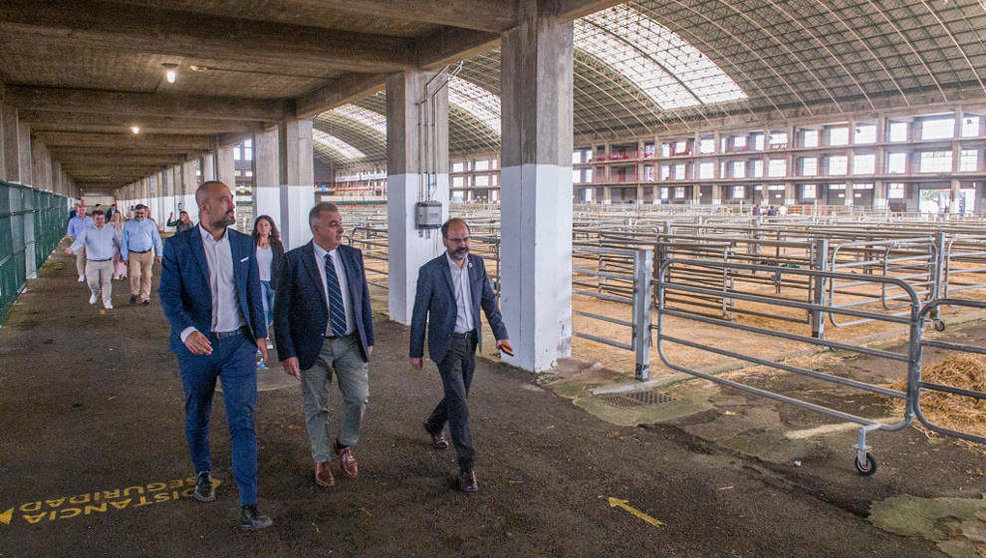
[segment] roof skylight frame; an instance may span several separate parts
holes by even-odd
[[[313,129],[312,131],[313,142],[336,153],[339,158],[347,162],[356,161],[366,158],[366,154],[353,146],[336,137],[321,130]]]

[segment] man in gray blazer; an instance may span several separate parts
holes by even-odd
[[[428,355],[438,366],[446,395],[423,425],[436,449],[445,449],[449,445],[442,434],[444,426],[448,421],[453,444],[458,455],[460,488],[466,492],[477,492],[478,486],[474,470],[475,455],[468,420],[467,398],[475,367],[475,353],[479,338],[480,318],[478,310],[483,309],[497,342],[497,347],[509,354],[513,352],[482,258],[469,254],[469,227],[463,219],[452,218],[441,227],[446,253],[420,267],[412,316],[409,354],[411,367],[421,370],[426,323],[428,323]]]

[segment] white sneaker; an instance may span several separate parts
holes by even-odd
[[[90,297],[89,302],[89,304],[95,304],[98,300],[98,296],[95,294],[94,294]]]
[[[82,275],[80,275],[77,280],[77,282],[83,282],[85,281],[85,277]]]
[[[110,310],[108,309],[113,309],[113,306],[111,302],[109,301],[104,301],[103,303],[104,309]]]

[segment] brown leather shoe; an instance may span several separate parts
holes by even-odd
[[[344,473],[350,477],[353,478],[357,477],[358,473],[358,465],[350,447],[336,448],[340,457],[341,467]]]
[[[323,461],[325,462],[320,462],[315,465],[315,481],[318,486],[327,487],[331,487],[335,485],[335,481],[330,469],[330,461]]]

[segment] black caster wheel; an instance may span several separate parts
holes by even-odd
[[[946,328],[946,323],[939,319],[935,319],[933,323],[933,327],[935,331],[939,332],[943,332]]]
[[[871,453],[867,452],[866,455],[866,462],[861,464],[858,455],[855,460],[855,467],[858,473],[862,476],[872,476],[877,470],[877,463]]]

